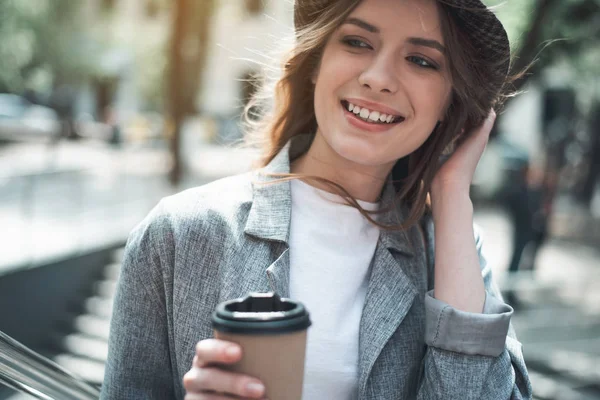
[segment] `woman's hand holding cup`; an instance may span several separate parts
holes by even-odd
[[[240,361],[242,357],[242,349],[237,343],[216,339],[207,339],[199,342],[196,346],[196,354],[193,360],[192,368],[184,375],[183,382],[186,392],[185,400],[215,400],[236,398],[247,399],[263,399],[265,389],[263,384],[255,378],[241,374],[220,369],[218,365],[229,365]]]

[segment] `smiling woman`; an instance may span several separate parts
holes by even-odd
[[[264,144],[259,169],[165,198],[130,236],[115,302],[103,398],[157,398],[213,399],[270,397],[259,377],[233,373],[228,366],[239,362],[246,354],[240,344],[212,338],[211,315],[218,303],[268,289],[303,303],[311,314],[312,325],[307,341],[303,399],[531,399],[531,389],[521,349],[510,323],[513,309],[504,303],[481,251],[481,238],[475,233],[469,187],[486,143],[509,78],[510,50],[502,23],[478,0],[296,0],[294,10],[296,44],[283,63],[282,77],[249,102],[247,110],[265,110],[257,121],[254,112],[249,120],[253,136]],[[140,369],[134,360],[144,360]]]
[[[510,61],[508,39],[500,24],[479,0],[415,1],[397,0],[359,1],[355,0],[335,1],[318,0],[296,4],[295,13],[297,43],[287,59],[283,76],[275,85],[274,95],[269,83],[249,105],[269,110],[268,103],[277,105],[260,122],[249,124],[251,143],[262,143],[264,157],[260,166],[266,166],[293,136],[315,132],[315,140],[309,151],[292,165],[292,172],[312,177],[312,182],[324,190],[334,190],[344,196],[366,200],[365,192],[378,193],[370,188],[374,177],[384,180],[391,166],[395,166],[393,178],[399,188],[398,200],[408,202],[412,211],[402,226],[410,226],[419,220],[425,210],[430,186],[437,170],[437,160],[460,140],[461,134],[481,125],[492,107],[499,107],[506,94],[502,90],[511,79],[507,74]],[[314,174],[322,157],[330,166],[329,157],[323,151],[332,151],[339,163],[328,175]],[[386,127],[368,123],[377,113],[396,116],[396,123]],[[306,170],[302,160],[311,157],[314,168]],[[388,132],[384,135],[364,136],[364,132]],[[343,103],[351,103],[358,107],[350,115],[349,105]],[[330,179],[341,172],[343,179]],[[345,133],[343,122],[352,129]]]
[[[317,128],[315,140],[307,154],[292,166],[292,172],[312,173],[321,168],[319,160],[327,160],[331,171],[327,178],[333,178],[334,174],[344,174],[343,183],[356,182],[348,188],[352,195],[362,200],[375,201],[378,195],[372,186],[375,182],[381,184],[397,160],[411,154],[426,141],[439,121],[443,120],[450,101],[451,83],[443,52],[433,46],[423,45],[435,43],[442,48],[444,41],[437,4],[434,0],[422,1],[384,1],[378,0],[360,3],[326,42],[319,66],[314,75],[315,92],[314,101]],[[389,111],[403,118],[395,124],[375,126],[343,111],[339,100],[354,99],[353,103],[361,108],[360,113],[368,113]]]

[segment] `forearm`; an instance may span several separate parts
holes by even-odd
[[[423,362],[423,370],[417,398],[422,400],[458,398],[465,399],[531,399],[531,389],[520,345],[510,327],[511,308],[502,302],[500,293],[493,280],[492,271],[481,253],[482,241],[480,235],[475,235],[473,246],[477,259],[478,276],[484,287],[484,304],[481,310],[475,313],[460,310],[441,300],[434,298],[433,287],[437,282],[435,276],[429,291],[425,296],[426,326],[425,340],[427,349]],[[438,271],[448,253],[453,251],[440,252],[434,256],[437,243],[431,247],[429,269]],[[425,221],[426,236],[430,243],[435,243],[434,236],[438,227],[444,224],[444,218],[436,225],[432,214]],[[467,237],[456,228],[448,236],[459,235]],[[457,209],[452,215],[464,219],[464,214]],[[468,227],[468,237],[473,237],[474,228]],[[458,288],[463,289],[463,284],[458,281]],[[440,205],[438,196],[435,201]],[[438,285],[447,284],[447,280]]]
[[[431,193],[433,217],[435,229],[435,264],[434,297],[461,311],[481,313],[485,302],[485,292],[473,230],[473,206],[468,194],[434,189]]]

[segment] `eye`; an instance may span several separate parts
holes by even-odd
[[[422,57],[418,56],[410,56],[406,58],[409,61],[420,67],[425,68],[433,69],[436,70],[440,68],[434,63]]]
[[[365,48],[370,49],[372,48],[369,44],[364,41],[357,38],[353,38],[352,37],[348,38],[344,38],[342,39],[342,43],[343,43],[350,47],[357,48]]]

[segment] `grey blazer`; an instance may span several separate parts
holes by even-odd
[[[109,340],[109,353],[102,392],[102,399],[184,399],[182,377],[191,367],[197,341],[212,337],[210,314],[219,302],[243,296],[252,291],[275,291],[284,296],[289,296],[289,266],[288,243],[291,202],[290,183],[264,184],[273,178],[266,174],[290,172],[290,161],[307,148],[311,137],[300,137],[289,142],[268,166],[260,170],[224,179],[165,198],[130,234],[116,293]],[[427,215],[420,224],[403,233],[382,231],[372,260],[369,284],[359,330],[358,399],[451,399],[498,400],[531,398],[531,388],[519,343],[510,325],[512,309],[503,303],[484,259],[480,261],[487,294],[484,311],[480,314],[462,312],[432,297],[434,264],[433,223]],[[405,217],[407,209],[399,207],[379,217],[383,223],[394,223]],[[393,187],[389,181],[381,196],[384,205],[393,199]],[[481,240],[477,237],[477,248],[481,250]]]

